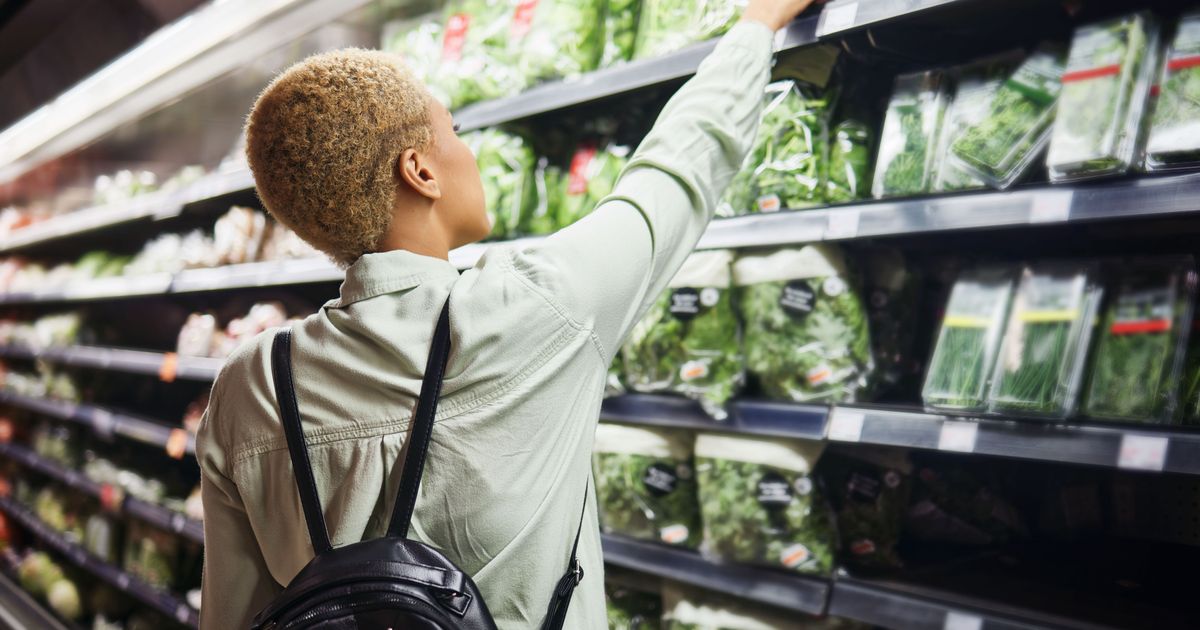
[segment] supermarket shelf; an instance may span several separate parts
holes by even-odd
[[[173,428],[151,420],[86,404],[78,404],[41,397],[28,396],[0,390],[0,403],[17,407],[59,419],[76,423],[91,429],[94,433],[104,439],[119,436],[168,450],[177,442],[183,446],[179,454],[195,454],[195,439],[180,428]],[[186,440],[178,438],[181,434],[186,436]]]
[[[893,0],[885,2],[866,0],[832,0],[822,9],[816,33],[823,38],[828,37],[869,26],[910,14],[925,11],[961,0]]]
[[[672,428],[818,440],[824,437],[828,408],[824,406],[749,400],[732,402],[729,406],[729,418],[720,422],[706,415],[696,402],[682,397],[660,395],[628,394],[604,400],[600,417],[611,421],[667,428]]]
[[[819,615],[824,612],[830,592],[830,583],[826,580],[736,565],[719,565],[706,560],[695,552],[611,535],[602,535],[602,541],[605,563],[670,579],[679,582],[735,596],[756,602],[812,615]]]
[[[51,549],[86,571],[137,600],[190,627],[197,627],[199,613],[180,598],[151,586],[140,579],[102,560],[47,526],[30,511],[9,498],[0,498],[0,510],[10,517]]]
[[[141,374],[160,375],[166,361],[174,362],[174,377],[180,380],[212,381],[223,364],[223,359],[199,357],[176,356],[168,360],[169,353],[91,346],[73,346],[58,348],[34,349],[26,346],[0,345],[0,357],[24,359],[42,359],[50,362],[79,367],[86,367]]]
[[[24,447],[12,444],[0,444],[0,454],[71,488],[105,502],[105,496],[112,491],[105,488],[105,484],[96,483],[80,472],[47,459]],[[146,522],[160,529],[173,532],[197,543],[203,543],[203,523],[161,506],[132,497],[124,497],[118,507],[120,512]]]
[[[68,626],[64,625],[59,619],[35,600],[16,583],[0,572],[0,630],[67,630]]]

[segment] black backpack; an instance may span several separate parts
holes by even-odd
[[[437,323],[410,435],[401,483],[386,536],[332,549],[318,497],[299,416],[290,366],[291,332],[286,327],[275,335],[272,351],[273,378],[294,471],[315,557],[301,570],[283,592],[252,621],[254,630],[311,629],[484,630],[497,628],[474,581],[437,550],[423,543],[406,539],[417,496],[450,346],[448,300]],[[584,575],[577,557],[578,531],[566,571],[552,595],[543,629],[561,630],[573,591]]]

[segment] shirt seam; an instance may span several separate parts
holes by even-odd
[[[513,250],[509,250],[509,255],[500,261],[505,270],[511,272],[514,277],[552,308],[559,317],[570,326],[580,332],[586,332],[592,344],[598,353],[602,361],[605,356],[604,346],[596,334],[593,328],[586,326],[572,317],[568,310],[560,304],[545,290],[522,272],[514,267],[512,263]]]

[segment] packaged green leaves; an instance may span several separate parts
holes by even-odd
[[[513,46],[519,49],[519,66],[523,81],[526,85],[548,80],[573,77],[595,69],[599,64],[604,44],[604,31],[608,0],[517,0],[510,27],[509,35]]]
[[[614,144],[601,149],[596,143],[584,142],[578,146],[572,157],[569,169],[557,182],[558,188],[556,222],[556,229],[568,226],[591,212],[602,199],[611,193],[619,176],[627,162],[630,151],[628,147]]]
[[[843,555],[849,563],[869,568],[892,568],[902,565],[896,549],[900,536],[900,527],[909,501],[911,465],[905,450],[864,447],[849,449],[827,449],[822,456],[818,470],[829,495],[843,548]]]
[[[739,258],[734,265],[734,282],[745,328],[743,342],[747,370],[756,380],[763,393],[770,397],[799,402],[841,402],[857,400],[867,384],[872,365],[866,313],[861,298],[850,281],[840,250],[831,245],[810,245],[799,249],[782,249],[773,253],[748,255]]]
[[[437,74],[443,53],[444,29],[441,11],[413,18],[392,21],[385,24],[382,29],[381,50],[398,54],[402,56],[407,66],[422,83],[428,86],[436,98],[448,105],[449,99],[442,86],[434,78]]]
[[[450,0],[446,5],[441,59],[436,74],[431,78],[435,88],[445,93],[453,110],[477,101],[499,98],[519,90],[523,83],[510,39],[514,4],[511,0]]]
[[[486,206],[493,224],[492,237],[498,239],[509,238],[516,235],[522,220],[534,210],[537,202],[537,195],[534,178],[535,156],[522,138],[494,129],[489,129],[469,135],[465,140],[475,154],[484,189]]]
[[[1196,279],[1194,263],[1189,257],[1137,261],[1126,267],[1103,315],[1091,367],[1091,376],[1082,412],[1096,418],[1169,422],[1175,415],[1178,399],[1178,391],[1192,319]]]
[[[546,157],[540,157],[534,170],[534,183],[536,202],[531,212],[519,222],[518,232],[522,235],[543,235],[552,233],[559,228],[559,214],[562,203],[563,174],[561,169],[549,163]]]
[[[925,405],[933,409],[975,411],[985,409],[989,385],[1005,328],[1014,284],[1014,271],[1001,268],[984,268],[965,273],[956,280],[948,300],[934,350],[929,362],[922,397]]]
[[[963,129],[981,123],[988,114],[990,106],[998,91],[1021,60],[1019,54],[1005,53],[951,69],[950,74],[954,81],[954,92],[946,111],[940,136],[938,166],[933,187],[935,191],[954,191],[983,188],[987,184],[971,173],[949,154],[951,139],[959,136]]]
[[[593,457],[596,491],[603,531],[685,547],[697,547],[701,538],[700,515],[697,500],[697,487],[692,465],[692,440],[690,434],[676,430],[643,428],[604,423],[597,428]]]
[[[944,78],[941,72],[929,71],[898,76],[895,81],[881,133],[872,189],[873,197],[880,198],[924,193],[930,190],[936,168],[937,138],[946,102]]]
[[[691,44],[721,35],[733,25],[740,16],[749,0],[642,0],[642,6],[635,53],[636,58],[646,58],[658,56],[677,50]]]
[[[600,65],[605,68],[633,58],[641,12],[642,0],[609,0],[605,26],[605,42]]]
[[[830,203],[840,203],[854,201],[868,196],[872,135],[869,128],[866,124],[856,120],[845,120],[835,126],[830,135],[829,155],[825,193],[825,200]]]
[[[1178,28],[1166,59],[1160,80],[1160,89],[1154,111],[1146,149],[1146,167],[1153,171],[1189,167],[1200,163],[1200,13],[1189,13],[1180,18]]]
[[[827,505],[811,473],[824,445],[819,442],[700,434],[696,436],[695,453],[704,535],[703,552],[718,559],[784,568],[803,573],[826,575],[831,571],[836,544],[836,536]]]
[[[708,413],[719,420],[728,416],[723,404],[742,386],[743,374],[738,320],[733,306],[730,266],[733,258],[732,252],[721,250],[692,253],[670,283],[668,288],[631,332],[623,348],[626,383],[633,391],[648,392],[673,391],[697,399]]]
[[[1075,409],[1095,318],[1102,291],[1094,282],[1095,270],[1088,264],[1052,263],[1025,268],[1013,301],[991,388],[989,407],[991,411],[1062,418],[1071,415]]]
[[[1050,143],[1047,164],[1051,181],[1066,181],[1126,172],[1135,162],[1140,125],[1157,67],[1158,25],[1147,11],[1080,27],[1075,32],[1062,82],[1058,113]]]
[[[1025,60],[993,95],[982,120],[951,131],[953,136],[949,140],[950,153],[972,174],[996,188],[1006,188],[1018,180],[1027,170],[1048,141],[1059,93],[1063,62],[1062,51],[1052,46],[1041,46]]]

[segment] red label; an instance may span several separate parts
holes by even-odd
[[[571,163],[569,174],[568,194],[577,195],[587,193],[590,167],[597,152],[596,146],[581,146],[575,153]]]
[[[1150,93],[1151,97],[1157,97],[1160,95],[1161,87],[1159,84],[1153,84],[1150,89]]]
[[[1200,66],[1200,55],[1194,55],[1192,56],[1182,57],[1170,60],[1167,65],[1167,71],[1175,71]]]
[[[448,20],[444,37],[442,57],[443,61],[456,61],[461,59],[470,20],[469,14],[460,13],[452,16]]]
[[[1120,64],[1113,64],[1111,65],[1065,73],[1061,79],[1062,83],[1076,82],[1118,74],[1121,68]]]
[[[868,539],[862,539],[851,544],[851,552],[856,555],[868,555],[873,553],[877,550],[874,542]]]
[[[101,505],[105,510],[112,512],[116,512],[120,511],[123,495],[120,489],[110,484],[103,484],[100,489],[100,493],[99,497]]]
[[[1156,320],[1138,320],[1114,323],[1110,328],[1110,332],[1115,335],[1153,333],[1168,332],[1171,328],[1171,321],[1167,319],[1158,319]]]
[[[529,32],[536,10],[539,0],[521,0],[516,7],[510,27],[510,36],[513,40],[522,38]]]

